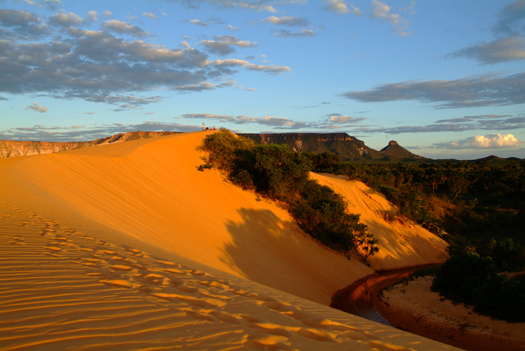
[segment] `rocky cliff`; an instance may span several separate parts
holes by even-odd
[[[55,153],[56,152],[80,148],[134,140],[161,136],[178,133],[179,132],[142,132],[130,132],[118,134],[109,137],[86,142],[54,142],[32,141],[22,141],[0,140],[0,158],[24,156]]]
[[[395,141],[390,141],[389,145],[379,151],[366,146],[364,142],[346,133],[329,133],[325,134],[317,133],[285,133],[281,134],[237,134],[253,140],[257,144],[267,144],[272,143],[289,145],[294,151],[313,152],[317,153],[332,152],[339,155],[342,161],[351,161],[378,160],[395,162],[419,160],[423,160],[424,158],[414,154],[405,149]]]
[[[281,134],[237,134],[253,140],[257,144],[267,144],[272,143],[289,145],[295,151],[312,152],[316,153],[331,152],[338,154],[343,161],[348,160],[360,160],[380,158],[378,152],[366,146],[364,142],[346,133],[285,133]]]

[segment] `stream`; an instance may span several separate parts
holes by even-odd
[[[406,269],[376,273],[357,281],[345,288],[334,293],[330,306],[337,309],[380,323],[390,326],[392,326],[375,308],[374,303],[380,291],[389,286],[393,285],[400,280],[408,277],[417,270],[427,266],[419,266]]]

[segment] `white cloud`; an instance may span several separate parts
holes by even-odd
[[[254,88],[246,88],[239,85],[238,84],[238,89],[249,91],[254,92],[257,90]]]
[[[109,18],[113,16],[112,12],[105,10],[103,13],[104,16]]]
[[[236,27],[230,25],[228,25],[224,28],[234,31],[240,30],[238,29],[240,28]]]
[[[84,23],[83,19],[77,15],[71,12],[69,12],[69,14],[62,13],[58,13],[51,16],[49,20],[51,24],[59,25],[64,27],[68,27],[74,25],[80,25]]]
[[[47,112],[48,109],[47,108],[43,106],[39,106],[38,103],[31,103],[31,105],[27,106],[26,109],[30,109],[35,111],[38,112],[44,113]]]
[[[229,36],[226,35],[222,36],[215,36],[213,40],[203,40],[199,43],[206,47],[208,52],[224,56],[236,52],[235,48],[233,46],[244,48],[254,47],[258,44],[256,42],[244,41],[240,40],[234,36]]]
[[[272,16],[261,20],[260,22],[264,22],[269,23],[276,25],[295,26],[308,26],[309,22],[306,18],[289,16],[287,17],[280,17]]]
[[[324,8],[331,11],[341,14],[351,13],[358,16],[362,16],[362,13],[360,9],[352,4],[348,5],[344,0],[327,0],[326,2],[327,6]],[[351,9],[348,8],[349,5]]]
[[[516,147],[520,145],[520,143],[514,135],[510,134],[491,133],[485,136],[480,135],[476,135],[462,140],[453,141],[434,144],[436,148],[459,149],[492,149],[509,148]]]
[[[391,24],[395,33],[399,36],[407,36],[411,35],[410,33],[405,31],[409,24],[407,20],[403,18],[398,14],[392,13],[390,7],[385,3],[378,0],[372,0],[370,9],[372,13],[371,18],[386,22]]]
[[[128,23],[116,20],[108,20],[101,25],[105,30],[116,32],[120,34],[128,34],[137,37],[145,37],[151,35],[149,32],[145,31],[138,27],[133,25],[128,24]]]
[[[43,6],[50,10],[56,10],[62,7],[63,6],[60,0],[37,0],[33,1],[29,0],[24,0],[24,2],[30,5],[35,6],[40,8]]]
[[[142,13],[143,16],[153,19],[158,20],[158,17],[151,13],[147,13],[146,12]]]
[[[335,124],[351,124],[358,123],[367,119],[368,118],[362,117],[343,116],[336,114],[332,115],[330,115],[329,120],[331,122]]]
[[[88,18],[87,16],[88,21],[92,21],[93,22],[98,20],[98,19],[97,15],[98,16],[97,12],[93,10],[94,11],[89,11],[88,14]]]
[[[200,26],[206,27],[209,25],[197,19],[193,19],[195,20],[189,20],[190,23]]]
[[[220,67],[235,67],[239,66],[248,68],[249,70],[256,71],[260,71],[277,74],[277,73],[281,73],[292,70],[289,67],[285,66],[270,65],[266,66],[254,64],[244,60],[234,59],[227,59],[225,60],[217,60],[209,62],[210,65]]]

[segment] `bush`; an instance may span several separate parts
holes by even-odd
[[[219,133],[215,133],[206,137],[200,149],[210,154],[205,158],[206,164],[198,169],[203,170],[212,166],[224,171],[231,182],[245,189],[253,189],[261,195],[284,202],[292,216],[304,231],[325,245],[347,255],[349,250],[356,245],[360,246],[366,258],[378,250],[377,242],[373,236],[367,232],[367,226],[359,223],[359,215],[346,213],[347,208],[343,198],[328,187],[319,185],[316,181],[309,179],[309,172],[312,167],[311,158],[324,167],[329,167],[339,160],[328,154],[324,154],[317,158],[307,155],[290,151],[286,145],[255,145],[249,140],[239,138],[225,129]]]
[[[331,188],[319,185],[315,180],[308,180],[301,189],[299,195],[301,196],[291,205],[291,213],[303,230],[327,246],[345,253],[353,247],[355,238],[363,235],[366,229],[365,225],[359,223],[359,215],[346,213],[346,205],[342,197],[334,192]]]
[[[198,147],[198,149],[207,152],[208,156],[204,157],[205,165],[200,167],[209,169],[210,165],[223,171],[230,172],[232,168],[233,163],[236,158],[235,152],[241,150],[251,149],[254,145],[254,143],[251,139],[239,138],[228,130],[221,128],[220,132],[209,135],[204,139],[203,144]]]

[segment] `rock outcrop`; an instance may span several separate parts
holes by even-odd
[[[179,133],[166,131],[162,132],[140,132],[130,132],[117,134],[109,137],[86,142],[56,142],[34,141],[24,141],[0,140],[0,158],[24,156],[47,154],[74,149],[121,142],[142,139],[155,137]]]

